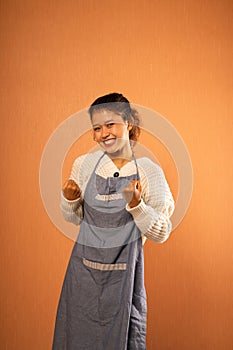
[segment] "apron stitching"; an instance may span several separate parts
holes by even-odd
[[[89,267],[97,270],[106,271],[121,270],[125,270],[127,269],[127,265],[126,263],[108,264],[99,263],[92,261],[89,260],[85,258],[83,258],[83,264]]]

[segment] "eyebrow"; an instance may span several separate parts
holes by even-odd
[[[115,120],[111,119],[106,121],[102,124],[106,124],[110,122],[115,122],[113,121]],[[101,124],[96,123],[98,124],[94,124],[91,126],[95,127],[101,125]]]

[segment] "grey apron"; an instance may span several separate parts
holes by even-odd
[[[144,260],[141,233],[135,224],[132,215],[125,210],[126,202],[122,196],[121,191],[130,181],[139,179],[139,173],[135,157],[134,159],[137,171],[135,174],[125,177],[110,177],[106,179],[95,173],[100,161],[105,154],[105,152],[98,161],[86,187],[83,203],[83,211],[84,215],[77,241],[75,243],[71,255],[63,284],[57,311],[52,350],[146,350],[146,315],[147,307],[144,283]]]

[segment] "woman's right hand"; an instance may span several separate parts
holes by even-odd
[[[70,179],[64,183],[64,184],[62,188],[63,192],[64,195],[67,200],[74,200],[79,198],[81,194],[81,191],[79,187],[74,180]]]

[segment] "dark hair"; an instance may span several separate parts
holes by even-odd
[[[129,132],[129,139],[133,141],[137,141],[140,134],[140,118],[139,114],[136,109],[130,107],[130,103],[126,97],[119,93],[112,93],[99,97],[92,103],[88,111],[88,112],[92,121],[92,116],[95,111],[102,110],[108,110],[120,115],[123,119],[123,120],[128,122],[132,125],[132,129]]]

